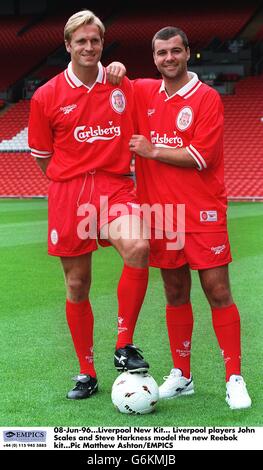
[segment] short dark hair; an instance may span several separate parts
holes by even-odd
[[[154,52],[154,47],[156,39],[167,40],[178,35],[182,38],[182,42],[186,50],[189,46],[189,44],[188,39],[184,31],[183,31],[179,28],[171,26],[167,26],[156,32],[152,40],[152,49]]]

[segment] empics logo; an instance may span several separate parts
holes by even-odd
[[[87,127],[88,126],[79,126],[75,128],[74,133],[74,138],[79,142],[84,143],[82,142],[92,143],[97,140],[111,140],[121,135],[121,130],[120,126],[114,126],[112,121],[109,121],[109,127],[104,128],[99,125],[95,128],[91,126]]]
[[[8,437],[10,439],[15,436],[15,433],[11,431],[5,432],[5,437]]]
[[[9,431],[4,431],[3,434],[4,442],[16,441],[21,442],[46,442],[46,431],[40,430],[11,430]]]

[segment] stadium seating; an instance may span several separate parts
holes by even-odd
[[[50,80],[53,77],[64,70],[66,68],[62,65],[56,65],[44,64],[44,65],[34,72],[33,77],[39,79],[46,81]]]
[[[227,13],[220,8],[218,10],[212,9],[204,12],[199,8],[186,15],[184,10],[173,9],[169,12],[159,10],[156,12],[142,11],[121,15],[117,21],[107,28],[106,38],[107,42],[114,41],[120,41],[125,47],[134,44],[141,44],[145,40],[151,40],[155,32],[159,29],[170,24],[179,27],[184,30],[189,38],[190,43],[194,48],[205,47],[215,36],[223,41],[234,37],[242,28],[254,11],[253,4],[246,7],[241,7],[237,14],[236,10],[230,9]]]
[[[48,187],[48,179],[44,176],[34,160],[28,152],[16,152],[8,153],[0,152],[0,197],[19,197],[46,196]]]
[[[1,70],[0,83],[0,92],[6,89],[22,78],[27,74],[34,73],[36,69],[44,64],[48,56],[64,45],[64,28],[67,18],[73,13],[72,9],[75,5],[69,6],[64,1],[63,9],[59,8],[57,13],[49,15],[36,19],[32,15],[4,17],[6,16],[0,16],[0,33],[1,55],[2,62],[6,66]],[[110,16],[112,12],[113,6],[109,4],[101,6],[96,5],[96,12],[103,20]],[[50,69],[43,77],[49,79],[53,75]],[[84,9],[83,4],[78,9]],[[75,2],[76,5],[81,2]]]
[[[1,138],[0,145],[0,197],[6,197],[17,196],[21,197],[46,196],[47,192],[48,181],[36,164],[35,160],[30,156],[29,151],[27,135],[27,130],[29,111],[29,100],[22,100],[17,103],[9,107],[4,113],[0,115],[0,134]]]
[[[22,34],[18,36],[19,30],[29,22],[29,17],[5,18],[0,18],[0,33],[1,55],[2,59],[6,66],[1,70],[0,83],[0,91],[7,88],[44,61],[49,54],[57,49],[63,42],[63,30],[65,19],[61,15],[57,17],[47,17],[41,22],[35,24]]]
[[[27,130],[29,111],[29,100],[22,100],[17,103],[9,107],[4,113],[0,115],[0,134],[1,138],[0,145],[0,151],[22,151],[29,150],[27,142]]]
[[[157,72],[152,60],[151,45],[152,38],[156,31],[167,25],[174,25],[184,30],[188,37],[192,51],[199,50],[208,46],[215,37],[219,40],[219,43],[235,37],[248,21],[253,14],[256,7],[253,0],[248,6],[241,5],[238,11],[229,7],[226,11],[220,7],[217,8],[212,6],[205,11],[199,7],[193,7],[190,14],[186,15],[184,9],[171,7],[162,11],[152,9],[151,11],[143,9],[143,5],[139,12],[129,12],[121,14],[119,18],[107,28],[105,39],[105,45],[109,50],[106,55],[107,61],[118,60],[124,62],[127,68],[130,78],[135,78],[143,76],[156,76]]]
[[[263,156],[262,152],[263,132],[263,75],[255,77],[249,77],[240,81],[236,87],[236,94],[231,96],[223,96],[225,111],[225,176],[228,193],[230,199],[263,199]]]
[[[263,129],[263,76],[258,77],[249,77],[240,81],[236,87],[236,94],[223,97],[225,112],[225,176],[229,199],[263,199],[263,176],[262,153]],[[0,116],[0,135],[4,137],[0,143],[0,163],[1,167],[0,196],[7,195],[16,195],[20,196],[31,195],[45,195],[47,191],[47,180],[42,174],[32,158],[24,151],[28,149],[27,138],[27,127],[29,108],[29,101],[25,100],[14,105]]]
[[[255,39],[259,41],[259,40],[263,40],[263,24],[260,29],[258,31],[256,35]]]
[[[185,15],[185,8],[171,6],[162,10],[146,9],[142,4],[141,9],[130,11],[120,9],[117,15],[108,20],[105,41],[104,64],[114,60],[120,60],[126,64],[130,78],[146,76],[157,77],[157,71],[153,63],[151,51],[151,40],[154,33],[169,23],[178,26],[187,32],[192,50],[207,46],[216,37],[221,42],[235,37],[249,21],[255,11],[257,0],[252,0],[248,5],[242,4],[238,10],[229,8],[225,9],[215,6],[204,11],[198,6],[193,7],[189,15]],[[263,76],[242,79],[237,83],[235,95],[223,96],[225,111],[225,178],[230,199],[263,199],[262,139],[263,135]],[[59,13],[58,16],[46,17],[40,22],[33,23],[30,16],[6,18],[0,17],[0,33],[1,53],[6,64],[1,73],[0,88],[7,87],[26,74],[34,69],[34,77],[48,80],[61,70],[62,66],[52,65],[42,65],[50,53],[63,44],[63,29],[65,22],[65,17]],[[22,100],[15,104],[7,105],[0,113],[0,196],[33,196],[46,195],[48,183],[33,159],[29,155],[27,136],[27,129],[29,110],[29,100]],[[257,38],[262,40],[263,32],[262,27],[257,34]],[[236,80],[236,73],[231,79]],[[41,66],[36,70],[36,64]]]

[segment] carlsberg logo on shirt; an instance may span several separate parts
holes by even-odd
[[[183,142],[182,138],[176,135],[176,131],[174,131],[174,136],[170,137],[165,133],[162,135],[155,131],[151,131],[151,142],[158,147],[172,147],[174,148],[183,146]]]
[[[76,127],[74,131],[74,135],[75,139],[79,142],[85,142],[92,143],[97,140],[110,140],[121,135],[121,130],[120,126],[115,126],[111,124],[113,123],[109,121],[110,127],[103,128],[99,125],[96,127],[88,126],[80,126]]]

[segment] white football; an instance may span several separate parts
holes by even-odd
[[[155,408],[159,397],[159,390],[156,382],[150,374],[146,373],[133,373],[125,372],[118,376],[118,377],[113,384],[111,396],[113,404],[120,412],[128,414],[144,414],[152,412]]]

